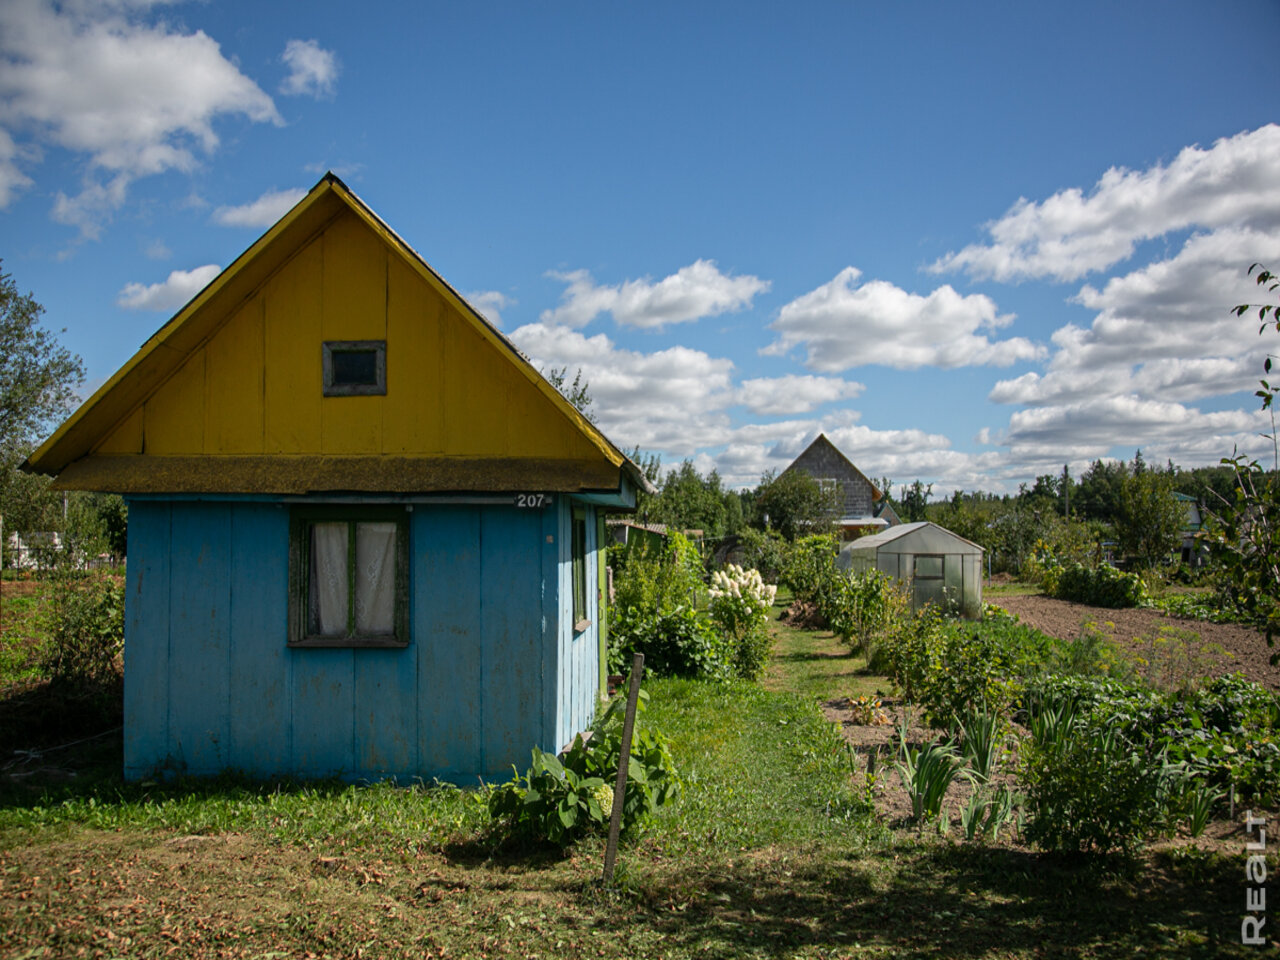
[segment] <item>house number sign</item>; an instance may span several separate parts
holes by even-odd
[[[549,494],[541,493],[518,493],[515,499],[515,505],[519,508],[541,509],[549,505],[551,498]]]

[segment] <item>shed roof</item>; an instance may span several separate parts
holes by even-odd
[[[536,370],[526,357],[337,177],[329,172],[302,200],[145,342],[135,355],[67,419],[23,464],[24,470],[57,475],[56,486],[130,493],[380,491],[544,490],[602,494],[652,488],[640,470]],[[360,315],[380,312],[404,343],[413,341],[420,357],[432,357],[439,375],[435,380],[416,369],[403,368],[393,397],[357,397],[320,399],[320,340],[361,340]],[[291,404],[314,406],[315,429],[268,430],[272,395],[280,412]],[[287,353],[300,371],[294,384],[263,384]],[[465,356],[465,370],[448,368],[447,349]],[[452,383],[448,411],[430,408],[447,402],[432,393]],[[495,397],[483,392],[496,382],[502,391]],[[488,418],[485,423],[461,423],[469,417]]]

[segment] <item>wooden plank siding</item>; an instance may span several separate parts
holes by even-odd
[[[90,456],[138,455],[140,471],[148,458],[172,456],[432,456],[590,461],[601,459],[599,449],[531,380],[352,212],[337,217],[255,290],[138,408],[125,415],[97,441]],[[387,395],[323,397],[321,342],[333,340],[386,340]],[[288,461],[276,460],[265,469],[286,470]]]
[[[205,776],[232,768],[263,777],[281,774],[352,779],[437,777],[463,783],[509,777],[512,764],[525,768],[532,747],[555,751],[591,723],[598,699],[598,591],[589,589],[589,629],[574,634],[572,620],[571,497],[557,496],[542,510],[479,504],[414,504],[410,517],[410,644],[402,649],[300,649],[288,647],[290,504],[245,498],[216,501],[131,499],[127,598],[125,772],[130,780],[168,771]],[[597,583],[595,507],[588,505],[587,583]]]

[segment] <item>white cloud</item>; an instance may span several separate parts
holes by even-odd
[[[565,273],[552,272],[548,275],[568,284],[559,307],[541,313],[541,322],[578,328],[586,325],[602,312],[609,312],[620,325],[660,330],[664,325],[695,321],[702,317],[737,311],[749,306],[756,295],[768,290],[769,283],[751,275],[732,276],[721,273],[714,261],[700,259],[656,283],[649,278],[628,281],[615,286],[597,286],[588,270],[577,270]]]
[[[212,215],[212,219],[215,223],[225,226],[263,228],[272,226],[301,200],[307,193],[306,189],[296,188],[266,192],[253,202],[238,206],[223,206],[216,209]]]
[[[760,352],[782,356],[799,344],[806,346],[806,367],[823,372],[838,372],[857,366],[875,364],[902,369],[932,366],[947,368],[977,365],[1006,366],[1017,361],[1043,357],[1045,349],[1021,337],[999,340],[986,336],[1011,323],[1012,316],[999,314],[994,301],[983,295],[962,296],[947,284],[922,297],[880,280],[858,284],[862,272],[851,266],[841,271],[832,281],[784,305],[772,326],[780,338]]]
[[[4,209],[22,192],[34,183],[20,168],[18,161],[24,158],[23,153],[6,130],[0,127],[0,209]]]
[[[122,204],[132,180],[170,170],[191,171],[199,153],[210,154],[220,143],[213,122],[224,116],[241,116],[252,122],[282,123],[270,97],[223,55],[218,43],[203,32],[183,33],[165,24],[146,24],[138,17],[154,4],[143,2],[66,3],[57,6],[48,0],[14,0],[0,5],[0,126],[10,138],[26,133],[31,142],[20,149],[33,150],[43,143],[88,157],[83,193],[74,197],[58,195],[54,219],[80,227],[83,237],[95,237],[103,222]],[[0,183],[9,183],[9,198],[16,185],[10,158],[7,171],[0,161]]]
[[[129,309],[141,309],[173,313],[186,304],[222,271],[217,264],[209,264],[186,271],[176,270],[171,272],[165,281],[149,285],[133,282],[126,285],[117,296],[117,305]]]
[[[287,95],[308,95],[318,98],[332,96],[339,71],[339,65],[335,54],[320,47],[317,40],[289,39],[281,58],[290,69],[290,73],[281,84],[280,92]]]
[[[1055,331],[1051,339],[1055,349],[1044,375],[1033,372],[995,384],[988,398],[995,402],[1042,406],[1080,402],[1091,397],[1133,394],[1151,399],[1186,402],[1254,388],[1269,344],[1257,335],[1257,325],[1235,316],[1229,308],[1255,296],[1255,286],[1244,273],[1249,262],[1280,244],[1280,228],[1271,235],[1253,230],[1225,229],[1191,237],[1175,256],[1108,280],[1101,290],[1085,285],[1073,300],[1098,312],[1088,329],[1071,323]]]
[[[806,375],[788,375],[774,378],[759,378],[742,381],[737,392],[736,401],[746,406],[751,412],[762,415],[782,415],[806,413],[823,404],[859,396],[866,389],[863,384],[837,378]]]
[[[638,444],[646,450],[661,450],[681,456],[691,456],[699,449],[723,443],[731,425],[725,409],[735,399],[730,379],[733,362],[679,345],[650,353],[620,349],[604,334],[587,337],[564,326],[535,323],[521,326],[510,334],[511,339],[540,369],[566,367],[570,375],[581,369],[604,433],[627,450]]]
[[[1280,225],[1280,126],[1269,125],[1216,141],[1208,151],[1197,146],[1185,147],[1168,166],[1157,163],[1143,172],[1111,167],[1087,195],[1079,188],[1064,189],[1038,204],[1021,198],[1004,216],[987,227],[992,243],[971,245],[936,261],[934,271],[964,270],[976,277],[1007,281],[1038,277],[1070,281],[1107,268],[1131,256],[1137,243],[1191,227],[1214,228],[1236,225],[1267,229]]]
[[[465,295],[467,301],[478,311],[495,326],[501,327],[501,311],[516,304],[515,300],[498,291],[476,291]]]
[[[147,258],[157,260],[165,260],[170,259],[173,255],[172,249],[161,239],[157,238],[149,243],[144,250],[144,254]]]

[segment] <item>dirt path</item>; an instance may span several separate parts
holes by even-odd
[[[1209,658],[1216,663],[1217,672],[1241,672],[1250,679],[1272,690],[1280,690],[1280,666],[1272,666],[1268,661],[1275,648],[1268,648],[1263,634],[1253,628],[1238,624],[1215,624],[1204,621],[1173,618],[1149,609],[1106,609],[1036,595],[992,597],[990,601],[1017,615],[1026,623],[1050,635],[1069,640],[1080,636],[1084,623],[1092,623],[1105,634],[1118,641],[1157,637],[1162,627],[1194,633],[1204,643],[1220,646],[1227,653]]]

